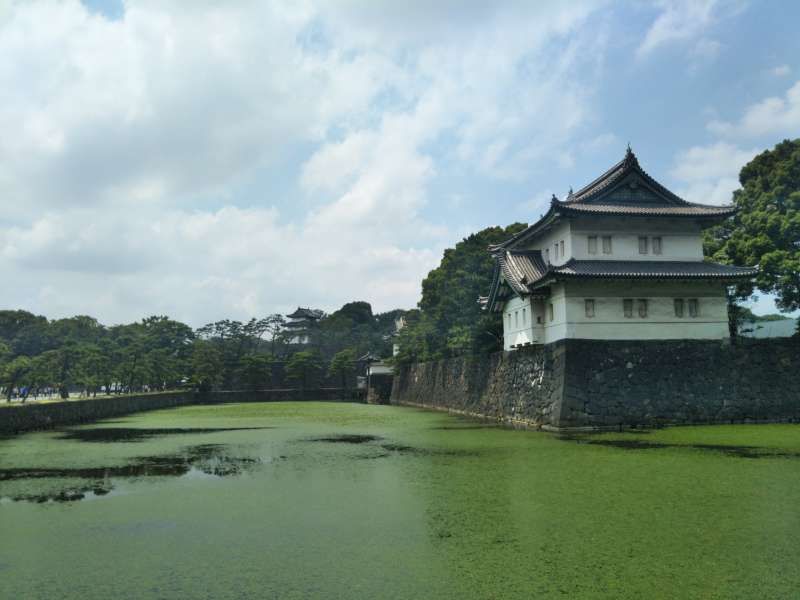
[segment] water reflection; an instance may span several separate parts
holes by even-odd
[[[308,438],[302,441],[309,442],[323,442],[337,444],[349,444],[363,446],[370,453],[353,456],[355,458],[364,459],[383,458],[395,455],[440,456],[476,456],[477,452],[470,450],[446,448],[417,447],[405,444],[388,441],[379,436],[366,434],[334,434],[325,436]]]
[[[0,482],[13,482],[37,480],[68,480],[56,488],[43,492],[21,492],[5,497],[13,501],[42,502],[69,502],[106,495],[114,489],[113,479],[148,477],[177,477],[186,475],[193,471],[216,477],[224,477],[238,475],[262,463],[262,459],[232,454],[232,447],[222,444],[202,444],[186,447],[179,453],[156,456],[135,457],[127,464],[95,467],[21,468],[0,468]]]
[[[59,435],[59,439],[75,440],[85,442],[115,443],[120,442],[137,442],[160,436],[196,434],[202,434],[270,429],[266,427],[228,428],[122,428],[96,428],[70,429]]]

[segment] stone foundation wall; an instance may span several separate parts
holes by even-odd
[[[571,340],[567,370],[568,383],[562,403],[561,426],[637,424],[644,423],[709,423],[800,420],[800,339],[741,340],[738,344],[701,340],[612,343]]]
[[[465,357],[417,364],[402,368],[394,380],[392,403],[446,409],[470,415],[529,424],[551,424],[559,421],[564,385],[565,363],[565,343],[557,342],[543,346],[534,346],[511,352],[500,352],[487,357]]]
[[[174,407],[192,403],[195,395],[191,392],[167,392],[169,393],[123,396],[104,398],[66,401],[47,403],[34,403],[0,408],[0,434],[8,434],[36,430],[47,429],[63,425],[74,425],[143,411]]]
[[[800,342],[794,339],[746,340],[735,346],[726,341],[702,340],[672,341],[640,341],[564,340],[551,344],[483,357],[460,358],[413,365],[401,369],[394,381],[392,403],[430,407],[546,428],[618,427],[644,425],[765,421],[800,421]]]

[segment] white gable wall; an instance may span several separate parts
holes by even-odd
[[[550,343],[566,338],[628,340],[669,339],[724,339],[729,336],[725,288],[721,282],[705,281],[595,281],[556,283],[551,288],[551,297],[542,301],[515,298],[507,303],[504,310],[504,350],[512,350],[511,346],[520,343],[520,334],[533,343]],[[624,299],[633,299],[633,317],[624,317]],[[526,327],[522,326],[521,308],[525,307],[529,316],[531,303],[534,307],[532,320],[528,318]],[[638,299],[647,299],[647,317],[638,316]],[[676,316],[674,302],[675,298],[684,300],[683,317]],[[689,299],[697,299],[699,309],[696,316],[690,316]],[[589,317],[586,313],[586,300],[594,300],[594,317]],[[515,326],[514,312],[519,314],[519,327]],[[543,323],[536,325],[536,316],[541,316]],[[551,321],[549,307],[553,303],[553,317]],[[509,329],[508,314],[512,316]]]
[[[530,324],[531,311],[529,300],[515,296],[505,303],[503,313],[504,350],[511,350],[513,345],[517,344],[518,340],[522,343],[532,343],[532,334]]]
[[[530,297],[522,298],[515,296],[504,304],[503,316],[504,350],[511,350],[514,345],[542,343],[541,335],[534,331],[539,329],[536,325],[536,315],[533,314]]]
[[[565,297],[566,329],[564,337],[587,339],[645,340],[650,339],[723,339],[729,336],[725,289],[720,282],[666,281],[640,282],[610,281],[567,282]],[[623,305],[624,299],[633,299],[633,317],[625,317]],[[647,299],[647,317],[640,317],[638,313],[638,299]],[[682,318],[675,315],[674,299],[684,299]],[[698,314],[694,317],[689,314],[689,299],[698,300]],[[589,318],[586,314],[586,300],[594,300],[594,316]]]
[[[703,261],[703,256],[701,227],[693,220],[629,218],[612,218],[606,217],[601,219],[593,218],[579,218],[572,224],[570,245],[572,254],[578,260],[626,260],[649,261]],[[602,239],[604,235],[612,237],[612,251],[611,255],[602,253]],[[588,254],[588,236],[598,236],[598,250],[596,254]],[[653,252],[652,237],[662,237],[662,252],[659,256]],[[648,237],[648,254],[639,254],[639,236]]]
[[[551,296],[543,301],[544,315],[544,343],[550,343],[567,337],[567,309],[565,285],[562,283],[556,283],[551,286]],[[549,304],[552,304],[552,318],[551,320]]]
[[[549,251],[550,262],[555,265],[561,265],[566,262],[573,256],[572,241],[570,232],[571,224],[569,220],[561,220],[557,225],[525,243],[522,247],[525,249],[536,250],[540,250],[544,259],[546,255],[545,250]],[[559,253],[558,259],[555,256],[555,244],[564,241],[564,257]]]

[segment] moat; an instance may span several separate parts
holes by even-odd
[[[185,407],[0,440],[0,597],[5,598],[524,598],[790,598],[800,586],[800,425],[685,427],[645,432],[566,436],[505,428],[439,413],[399,407],[330,403],[254,403]]]

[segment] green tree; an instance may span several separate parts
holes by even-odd
[[[26,356],[18,356],[5,365],[2,375],[3,383],[6,389],[7,402],[10,402],[15,388],[17,388],[23,384],[31,366],[31,359]]]
[[[328,377],[339,379],[342,388],[349,388],[348,383],[355,372],[355,364],[357,357],[356,349],[349,348],[340,351],[335,354],[329,366],[328,373]]]
[[[252,319],[245,323],[227,319],[208,324],[197,330],[197,336],[214,343],[220,351],[223,361],[222,384],[227,389],[233,389],[236,385],[236,379],[242,368],[242,359],[246,356],[253,353],[261,344],[263,335],[274,326],[272,318]]]
[[[422,295],[419,305],[420,313],[409,320],[399,337],[400,353],[396,360],[400,363],[422,360],[430,360],[467,353],[477,353],[498,350],[501,346],[497,332],[502,327],[499,315],[484,313],[477,302],[478,296],[486,294],[491,284],[494,262],[487,250],[489,245],[503,242],[526,227],[525,223],[516,223],[505,227],[491,227],[469,236],[445,251],[440,265],[429,273],[422,283]]]
[[[759,265],[759,272],[754,285],[762,291],[776,294],[776,304],[781,310],[788,311],[800,308],[800,139],[782,141],[771,150],[763,152],[742,168],[739,177],[741,189],[734,191],[733,201],[738,210],[737,214],[725,223],[708,231],[705,237],[705,251],[716,261],[745,266]],[[744,285],[735,290],[737,298],[752,294],[752,286]]]
[[[270,353],[273,357],[278,355],[278,345],[282,343],[282,338],[281,334],[284,329],[286,321],[282,315],[277,313],[270,315],[263,320],[264,332],[269,336],[270,346]]]
[[[115,372],[115,378],[121,386],[121,390],[131,392],[143,385],[148,376],[148,366],[146,357],[148,350],[148,343],[144,329],[140,323],[112,327],[112,332],[115,342],[115,354],[114,358]]]
[[[209,391],[219,386],[222,381],[223,371],[223,358],[220,349],[213,343],[207,340],[195,340],[193,346],[191,362],[192,366],[192,381],[197,388],[201,391]]]
[[[465,325],[456,325],[451,327],[447,334],[446,346],[450,354],[454,356],[460,356],[468,353],[473,348],[473,337],[474,327]]]
[[[3,366],[12,355],[11,348],[4,342],[0,339],[0,370]]]
[[[275,361],[271,355],[261,354],[249,354],[241,359],[240,378],[246,388],[252,390],[261,390],[270,387],[272,370],[273,365]]]
[[[58,378],[57,371],[58,364],[57,355],[57,351],[52,350],[43,353],[31,359],[30,368],[26,376],[26,383],[31,389],[31,394],[35,397],[39,396],[42,390],[47,389],[50,393],[58,387],[56,383]]]
[[[301,351],[292,355],[286,365],[286,375],[289,380],[298,383],[302,389],[307,389],[314,376],[318,374],[320,367],[320,361],[318,355],[312,351]]]
[[[86,343],[79,346],[78,361],[75,380],[83,389],[86,396],[92,395],[96,396],[98,389],[104,384],[105,374],[111,367],[111,357],[104,352],[98,344]]]
[[[441,343],[440,334],[432,317],[416,309],[409,311],[406,315],[406,325],[400,332],[398,336],[399,352],[395,359],[397,363],[404,364],[429,361],[440,357],[440,351]]]

